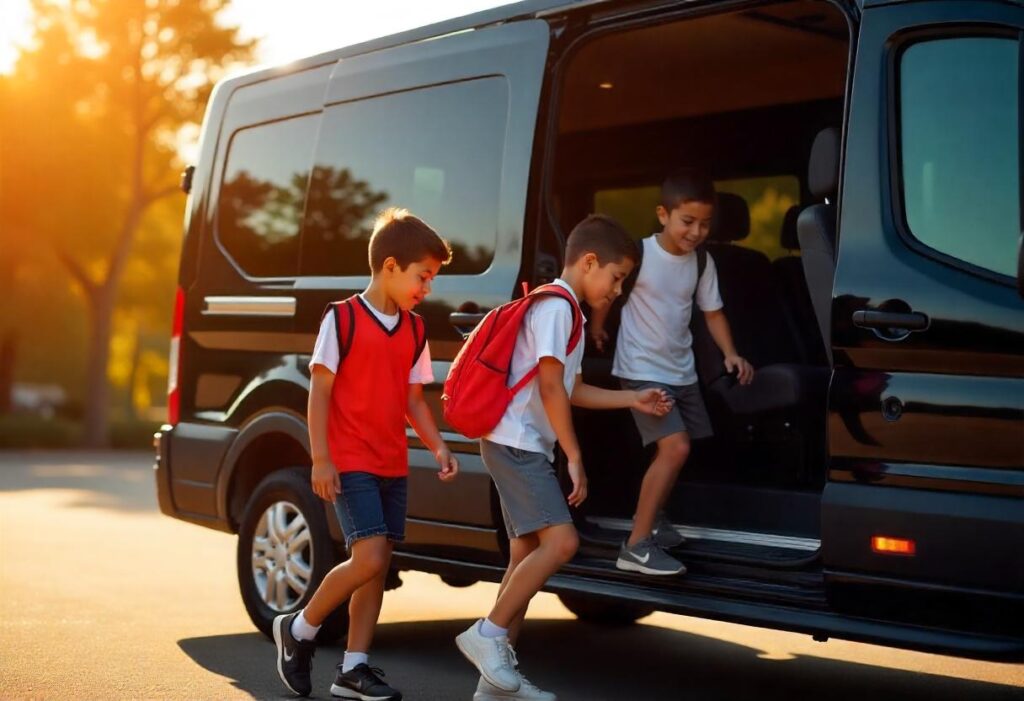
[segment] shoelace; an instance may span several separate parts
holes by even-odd
[[[513,646],[509,642],[507,645],[508,650],[513,666],[520,678],[521,688],[525,687],[525,690],[530,691],[540,691],[538,687],[530,682],[518,669],[519,665],[517,654]]]

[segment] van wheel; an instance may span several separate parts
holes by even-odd
[[[623,626],[632,624],[655,611],[654,607],[602,597],[594,597],[585,595],[561,593],[558,597],[564,606],[581,620],[588,622],[612,626]]]
[[[296,611],[306,604],[323,578],[337,563],[336,550],[327,525],[323,503],[311,491],[307,478],[296,469],[286,469],[272,473],[258,485],[247,505],[240,523],[236,563],[240,591],[247,613],[256,627],[268,637],[272,637],[272,623],[276,616]],[[326,619],[317,636],[317,642],[332,643],[347,631],[348,606],[342,605]]]

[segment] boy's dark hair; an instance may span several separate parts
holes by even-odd
[[[375,273],[382,269],[385,261],[388,257],[394,257],[400,269],[404,270],[412,263],[432,258],[445,265],[451,261],[451,249],[447,241],[441,237],[428,225],[402,208],[388,208],[380,213],[376,219],[373,231],[369,241],[368,254],[371,271]]]
[[[566,265],[572,265],[587,253],[594,253],[601,267],[609,263],[618,263],[627,258],[636,263],[638,256],[636,244],[622,226],[612,217],[592,213],[575,226],[568,237],[565,257]]]
[[[716,201],[716,193],[713,182],[707,174],[695,168],[685,168],[674,172],[666,178],[661,187],[660,203],[669,213],[681,204],[692,201],[714,205]]]

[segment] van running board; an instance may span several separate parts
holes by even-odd
[[[817,561],[820,543],[817,539],[763,533],[746,532],[676,524],[672,524],[686,539],[685,544],[672,550],[673,555],[688,562],[694,559],[751,565],[769,568],[803,568]],[[584,546],[589,550],[605,550],[619,547],[631,529],[631,521],[624,519],[597,517],[587,517],[579,530]]]

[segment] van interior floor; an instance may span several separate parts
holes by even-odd
[[[639,575],[646,585],[669,589],[772,601],[776,603],[818,608],[826,608],[822,569],[818,555],[820,543],[816,539],[673,524],[687,541],[668,552],[686,565],[688,573],[677,576],[652,576],[620,571],[615,565],[619,548],[629,533],[630,521],[623,519],[590,517],[579,523],[580,547],[578,555],[566,569],[575,574],[636,583]]]

